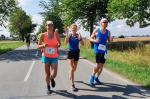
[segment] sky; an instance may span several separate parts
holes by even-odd
[[[150,26],[143,28],[139,28],[139,26],[137,22],[134,27],[130,28],[130,27],[126,25],[125,20],[117,20],[115,21],[114,21],[110,23],[109,23],[107,28],[111,31],[111,35],[114,36],[118,36],[122,35],[127,36],[139,35],[141,36],[146,35],[150,35]],[[40,25],[42,22],[42,18],[39,13],[40,12],[44,11],[43,10],[39,5],[39,1],[42,1],[40,0],[19,0],[19,6],[23,8],[24,12],[25,10],[27,14],[31,16],[33,23],[36,23]],[[8,31],[8,29],[2,28],[0,28],[0,35],[3,34],[6,36],[8,36],[11,34]],[[87,31],[84,31],[84,30],[82,27],[80,31],[82,36],[85,37],[89,36],[91,34]],[[38,28],[38,26],[36,29],[37,32]],[[49,0],[45,0],[43,1],[47,1]]]

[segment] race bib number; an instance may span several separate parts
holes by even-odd
[[[53,48],[46,48],[46,54],[54,54],[55,53],[55,49]]]
[[[98,49],[101,50],[106,51],[106,46],[101,44],[99,44]]]

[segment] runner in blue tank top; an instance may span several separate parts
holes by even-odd
[[[69,45],[69,51],[72,52],[78,52],[79,50],[79,39],[78,38],[79,34],[74,35],[74,37],[71,33],[69,36],[69,43],[68,41]]]
[[[102,84],[98,78],[102,71],[106,58],[105,55],[106,57],[107,49],[106,45],[107,43],[107,39],[110,43],[110,31],[106,29],[108,22],[106,18],[102,18],[100,22],[100,28],[96,28],[93,32],[90,38],[90,41],[94,43],[94,50],[95,58],[97,65],[93,68],[93,72],[91,76],[90,77],[89,84],[93,87],[95,85],[94,82],[95,80],[96,84]]]
[[[70,36],[67,31],[66,33],[66,35],[65,42],[67,44],[69,44],[69,49],[68,56],[70,68],[69,73],[69,78],[71,82],[71,86],[72,84],[71,89],[73,91],[77,91],[79,90],[75,87],[74,82],[74,73],[77,67],[78,62],[79,58],[80,49],[79,48],[79,43],[81,43],[81,45],[84,45],[84,43],[80,34],[78,33],[77,32],[77,26],[76,24],[72,24],[71,27],[71,32]]]
[[[100,53],[104,54],[107,53],[106,44],[106,42],[108,38],[108,32],[110,32],[106,29],[107,30],[103,33],[102,33],[100,28],[98,28],[98,34],[96,35],[96,39],[100,39],[101,40],[97,43],[94,43],[94,53],[96,54]]]

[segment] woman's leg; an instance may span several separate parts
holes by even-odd
[[[49,89],[51,89],[50,86],[50,64],[49,63],[45,63],[45,70],[46,78],[45,78],[47,85],[47,94],[51,94],[53,92]]]
[[[70,68],[69,75],[71,82],[72,87],[71,88],[72,91],[77,91],[79,90],[75,87],[74,80],[74,73],[77,67],[78,61],[70,60]]]
[[[51,79],[55,79],[55,78],[57,75],[58,64],[51,64],[51,70],[50,68],[51,74]]]
[[[56,64],[51,64],[51,70],[50,68],[51,73],[50,76],[51,74],[50,78],[51,82],[51,86],[54,87],[55,87],[56,83],[55,84],[55,80],[54,80],[57,75],[57,69],[58,65]]]
[[[74,61],[74,71],[75,73],[78,63],[78,61]]]
[[[69,66],[70,64],[69,73],[69,78],[71,81],[72,86],[74,83],[74,60],[73,59],[69,59]]]
[[[45,63],[45,72],[46,78],[45,79],[48,87],[50,80],[50,64],[49,63]]]

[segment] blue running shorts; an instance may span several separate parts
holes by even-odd
[[[42,63],[47,63],[54,64],[58,64],[58,58],[50,58],[43,56],[42,55],[41,61],[42,59]]]

